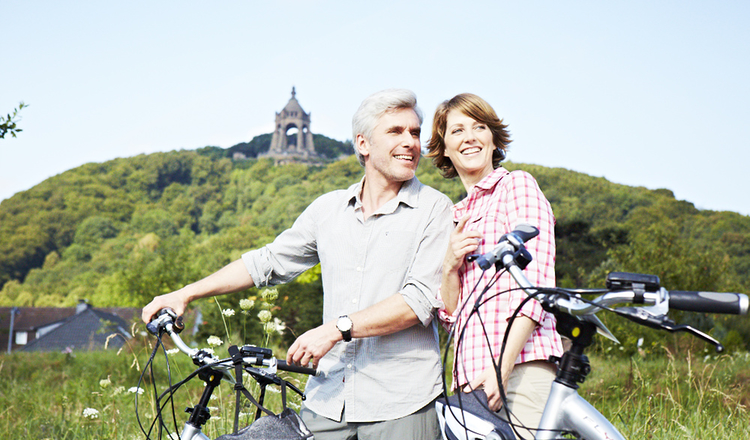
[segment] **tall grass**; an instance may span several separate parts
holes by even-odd
[[[693,357],[689,354],[676,356],[668,352],[662,356],[654,356],[646,359],[639,356],[615,360],[597,356],[591,358],[593,371],[586,383],[582,385],[580,393],[612,422],[627,439],[750,439],[750,354],[746,352],[719,356]]]
[[[156,414],[152,399],[153,383],[149,373],[141,386],[145,393],[138,395],[134,392],[153,343],[153,337],[138,336],[121,352],[26,353],[20,352],[0,357],[0,438],[57,439],[144,439],[135,416],[135,397],[139,399],[138,415],[146,428]],[[666,352],[660,356],[621,358],[610,358],[603,354],[591,355],[593,371],[579,392],[612,421],[628,439],[750,439],[750,353],[719,356],[700,357],[687,354],[676,355]],[[234,410],[234,394],[230,385],[223,385],[210,404],[212,417],[204,431],[211,439],[232,430]],[[201,380],[197,379],[176,393],[174,411],[178,432],[187,418],[184,409],[197,403],[203,384]],[[195,368],[182,353],[169,355],[173,383],[183,378]],[[159,354],[154,371],[154,379],[159,393],[167,387],[168,379],[163,354]],[[274,411],[280,410],[280,396],[268,389],[267,404]],[[250,423],[254,408],[243,408],[243,424]],[[291,377],[303,389],[305,378]],[[170,407],[165,413],[166,420],[173,420]],[[221,349],[217,349],[217,356],[227,356]],[[292,405],[297,406],[300,399],[293,399]],[[154,431],[151,438],[158,438]]]

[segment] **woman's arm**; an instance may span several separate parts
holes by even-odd
[[[446,312],[451,315],[457,307],[460,288],[460,281],[458,273],[464,262],[466,256],[478,249],[479,242],[482,238],[481,232],[475,231],[466,231],[464,229],[469,217],[467,214],[458,223],[451,235],[449,246],[444,259],[441,288],[441,296],[444,303]]]
[[[505,351],[502,356],[501,374],[503,386],[507,393],[507,383],[516,361],[526,343],[537,325],[535,321],[523,315],[519,315],[513,322],[505,349]],[[496,412],[502,405],[502,401],[498,384],[496,372],[492,366],[487,368],[464,388],[465,393],[466,392],[482,387],[487,395],[489,408]]]

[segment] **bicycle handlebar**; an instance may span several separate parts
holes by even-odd
[[[696,312],[744,315],[748,313],[748,297],[744,294],[720,292],[686,291],[669,291],[669,305],[670,309]]]
[[[485,271],[493,264],[508,271],[513,278],[528,295],[532,295],[548,310],[558,311],[595,324],[600,333],[616,341],[616,339],[596,317],[596,313],[604,308],[617,304],[631,303],[644,305],[640,307],[620,307],[616,312],[640,324],[671,331],[686,331],[716,345],[719,351],[722,346],[711,337],[687,325],[677,325],[666,316],[669,309],[709,313],[734,314],[747,315],[750,302],[746,294],[690,291],[669,291],[659,286],[659,278],[652,275],[616,273],[606,289],[590,290],[572,290],[557,288],[544,288],[533,286],[523,273],[523,269],[531,257],[524,245],[524,241],[536,236],[536,227],[521,224],[518,229],[504,235],[500,243],[490,252],[476,258],[478,264]],[[592,300],[584,300],[579,296],[586,293],[596,293],[600,295]]]
[[[284,371],[300,373],[315,376],[321,375],[319,371],[313,368],[289,364],[283,360],[277,360],[277,368]]]
[[[184,327],[182,323],[182,317],[177,317],[173,310],[166,308],[158,312],[147,325],[147,329],[154,335],[159,336],[161,332],[166,332],[181,351],[193,359],[197,365],[211,365],[222,370],[230,370],[233,366],[231,360],[223,361],[204,350],[190,348],[182,339],[179,334]],[[243,346],[240,351],[243,355],[243,361],[246,367],[260,366],[269,368],[273,374],[276,369],[284,371],[300,373],[315,376],[323,375],[319,370],[303,366],[291,365],[283,360],[279,360],[273,357],[270,349],[251,346]],[[225,372],[225,377],[232,383],[231,376]]]

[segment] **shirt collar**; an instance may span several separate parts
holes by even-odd
[[[482,193],[493,190],[505,175],[509,174],[508,170],[500,166],[477,183],[466,197],[453,206],[454,221],[458,221],[463,215],[469,204]]]
[[[377,213],[382,214],[388,214],[393,213],[398,206],[402,203],[412,208],[418,207],[418,200],[420,183],[416,176],[406,181],[402,185],[396,197],[388,202],[379,209]],[[361,208],[361,193],[365,177],[363,176],[361,180],[347,189],[346,198],[345,198],[347,205],[353,205],[355,210]]]
[[[495,168],[490,174],[486,176],[479,182],[474,187],[483,190],[492,190],[503,177],[507,174],[509,174],[509,171],[502,167]],[[476,188],[473,192],[477,192]]]

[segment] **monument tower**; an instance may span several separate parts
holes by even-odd
[[[310,113],[305,113],[296,98],[296,90],[293,86],[290,99],[281,112],[276,113],[275,124],[275,129],[273,133],[269,151],[261,156],[274,158],[277,163],[292,162],[304,162],[317,159],[318,155],[315,151],[312,134],[310,130]]]

